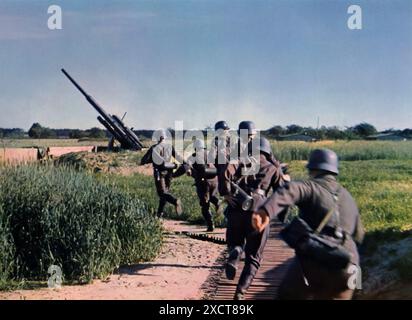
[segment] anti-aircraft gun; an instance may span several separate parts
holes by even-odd
[[[98,120],[120,144],[122,149],[136,150],[140,150],[144,147],[135,133],[131,129],[127,127],[121,119],[115,115],[111,115],[105,112],[105,110],[95,101],[93,97],[88,94],[64,69],[61,69],[62,72],[83,95],[86,99],[94,108],[99,114],[97,118]]]

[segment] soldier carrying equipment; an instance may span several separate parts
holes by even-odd
[[[265,231],[270,219],[274,219],[284,210],[293,205],[297,205],[300,210],[299,217],[281,233],[286,241],[295,249],[296,255],[279,289],[279,298],[284,299],[350,299],[353,294],[353,288],[348,287],[349,270],[359,269],[359,257],[357,246],[362,241],[364,233],[357,206],[352,197],[347,190],[340,186],[336,179],[339,172],[338,167],[338,157],[333,151],[326,149],[312,151],[307,167],[309,171],[310,179],[302,181],[292,181],[276,191],[252,216],[252,223],[255,229],[261,232]]]
[[[151,146],[141,160],[141,165],[152,163],[153,165],[153,174],[156,188],[159,198],[159,204],[157,212],[157,217],[162,217],[164,213],[164,208],[167,202],[172,203],[175,207],[176,213],[180,215],[182,212],[182,206],[181,201],[170,193],[170,188],[173,175],[173,170],[178,166],[171,161],[173,156],[178,162],[183,162],[183,158],[177,154],[173,146],[167,142],[167,132],[164,130],[159,130],[155,133],[158,141],[155,145]]]
[[[243,175],[244,167],[250,165],[240,162],[236,164],[229,164],[225,170],[221,188],[228,203],[226,214],[228,220],[226,237],[229,251],[229,256],[226,265],[225,271],[228,279],[234,279],[237,271],[238,265],[242,252],[245,251],[245,265],[240,276],[234,299],[241,300],[251,284],[260,266],[260,263],[269,232],[269,228],[265,227],[264,231],[260,233],[255,232],[251,223],[252,212],[262,204],[266,199],[267,195],[272,187],[275,191],[282,183],[282,170],[279,162],[274,159],[271,150],[262,147],[267,143],[266,138],[260,138],[258,159],[259,169],[257,173],[253,175]],[[249,209],[249,205],[241,206],[246,203],[236,195],[239,189],[246,193],[250,201],[253,205]],[[235,182],[237,187],[233,188]]]
[[[228,163],[230,159],[230,155],[231,151],[230,146],[230,130],[229,126],[226,121],[222,120],[217,122],[216,122],[214,127],[216,136],[212,144],[208,160],[210,159],[214,164],[217,171],[218,180],[220,180]],[[219,194],[221,192],[220,188],[220,184],[218,183]]]
[[[218,192],[217,187],[217,171],[215,165],[207,163],[207,158],[206,147],[203,140],[195,140],[193,144],[195,151],[182,167],[180,167],[175,174],[175,176],[179,176],[185,173],[194,178],[196,190],[198,196],[202,214],[207,224],[207,232],[212,232],[214,229],[213,217],[210,211],[210,206],[211,202],[216,208],[216,212],[220,212],[221,205],[217,196]]]

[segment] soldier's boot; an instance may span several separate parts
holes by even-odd
[[[205,231],[209,232],[213,232],[214,230],[214,226],[215,228],[213,221],[211,221],[207,223],[208,225],[207,230]]]
[[[240,246],[236,246],[230,251],[228,260],[225,267],[225,271],[227,279],[232,280],[235,278],[238,265],[243,250]]]
[[[207,229],[206,232],[210,232],[214,231],[214,228],[213,217],[209,209],[210,208],[208,203],[202,205],[202,209],[201,211],[203,216],[205,220],[207,225]]]
[[[183,213],[183,209],[182,204],[180,199],[177,199],[176,202],[175,207],[176,213],[177,215],[181,215]]]
[[[245,265],[240,276],[236,291],[237,294],[245,295],[250,286],[251,285],[256,274],[258,269],[257,267],[251,264],[246,261]]]
[[[214,231],[214,224],[212,216],[212,215],[208,210],[208,214],[206,216],[207,228],[207,232],[211,232]]]
[[[159,200],[159,204],[157,212],[157,216],[158,218],[162,218],[164,214],[164,208],[166,204],[166,202],[164,198],[162,196]]]
[[[244,294],[240,292],[236,292],[233,299],[238,301],[239,300],[245,300]]]
[[[241,276],[240,277],[238,285],[237,284],[236,294],[244,296],[252,283],[254,278],[254,275],[246,275],[242,272]]]

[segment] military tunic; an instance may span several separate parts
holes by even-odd
[[[212,169],[216,167],[212,164],[207,164],[207,156],[206,152],[202,150],[192,154],[186,165],[186,172],[189,168],[191,171],[191,176],[194,178],[196,190],[198,196],[202,214],[209,228],[213,228],[213,223],[212,214],[210,211],[210,203],[212,203],[217,209],[219,205],[218,192],[218,180],[217,175],[210,176],[206,173],[206,169],[210,168]]]
[[[313,230],[317,228],[327,213],[336,205],[332,193],[338,193],[338,208],[339,216],[333,215],[321,233],[323,237],[342,245],[351,253],[351,263],[359,267],[359,257],[357,246],[363,240],[364,232],[357,206],[349,192],[338,184],[335,176],[330,174],[320,174],[315,178],[304,181],[293,181],[278,189],[266,202],[261,208],[267,212],[272,220],[288,207],[295,205],[299,208],[301,218],[306,221]],[[280,288],[280,298],[292,298],[298,299],[317,298],[321,299],[330,298],[347,299],[351,297],[354,291],[347,286],[349,274],[347,269],[341,270],[331,270],[307,257],[296,256]],[[342,244],[342,240],[335,237],[333,232],[337,226],[341,228],[347,236]]]
[[[251,284],[256,273],[260,266],[264,247],[268,238],[269,228],[266,228],[263,233],[259,233],[254,230],[251,223],[251,215],[254,210],[264,203],[267,195],[271,188],[276,190],[282,182],[282,174],[280,164],[272,158],[268,160],[265,155],[259,154],[259,161],[260,167],[256,175],[243,176],[242,171],[246,167],[241,164],[229,164],[226,169],[223,176],[221,189],[224,194],[233,194],[234,191],[230,181],[237,181],[239,186],[253,198],[254,204],[250,211],[244,211],[239,205],[229,205],[226,214],[228,222],[226,236],[228,247],[231,252],[235,248],[245,251],[245,265],[239,280],[236,292],[245,293]]]
[[[170,191],[170,188],[173,176],[173,169],[166,165],[171,163],[173,157],[180,162],[184,161],[176,152],[173,146],[165,141],[162,141],[150,147],[146,154],[142,158],[141,164],[153,163],[153,174],[156,190],[159,197],[159,203],[157,213],[160,217],[162,215],[166,203],[171,203],[176,207],[178,200]]]

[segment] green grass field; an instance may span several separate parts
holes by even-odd
[[[334,150],[339,156],[340,160],[347,161],[372,160],[401,160],[412,159],[412,141],[403,141],[399,142],[393,141],[323,141],[311,143],[305,142],[272,141],[272,145],[273,151],[277,158],[283,161],[304,160],[308,159],[308,157],[311,151],[317,148],[328,148]]]
[[[363,222],[367,231],[372,232],[390,230],[401,232],[412,229],[412,213],[410,209],[412,208],[412,160],[368,160],[366,161],[342,161],[341,164],[339,180],[351,193],[355,199],[359,207]],[[295,178],[302,178],[306,175],[303,161],[293,161],[290,166],[291,175]]]
[[[193,223],[204,223],[201,213],[198,198],[195,190],[194,181],[191,177],[184,176],[173,180],[172,187],[172,193],[182,200],[184,211],[181,216],[176,215],[173,206],[167,204],[165,211],[166,217],[174,219],[184,220]],[[110,181],[126,192],[144,201],[148,206],[152,213],[155,214],[157,210],[158,202],[158,198],[154,184],[153,177],[140,174],[135,174],[132,176],[122,176],[118,175],[102,176],[100,178],[106,181]],[[223,216],[215,216],[215,223],[219,226],[223,226],[224,219]],[[212,212],[214,209],[212,205]]]

